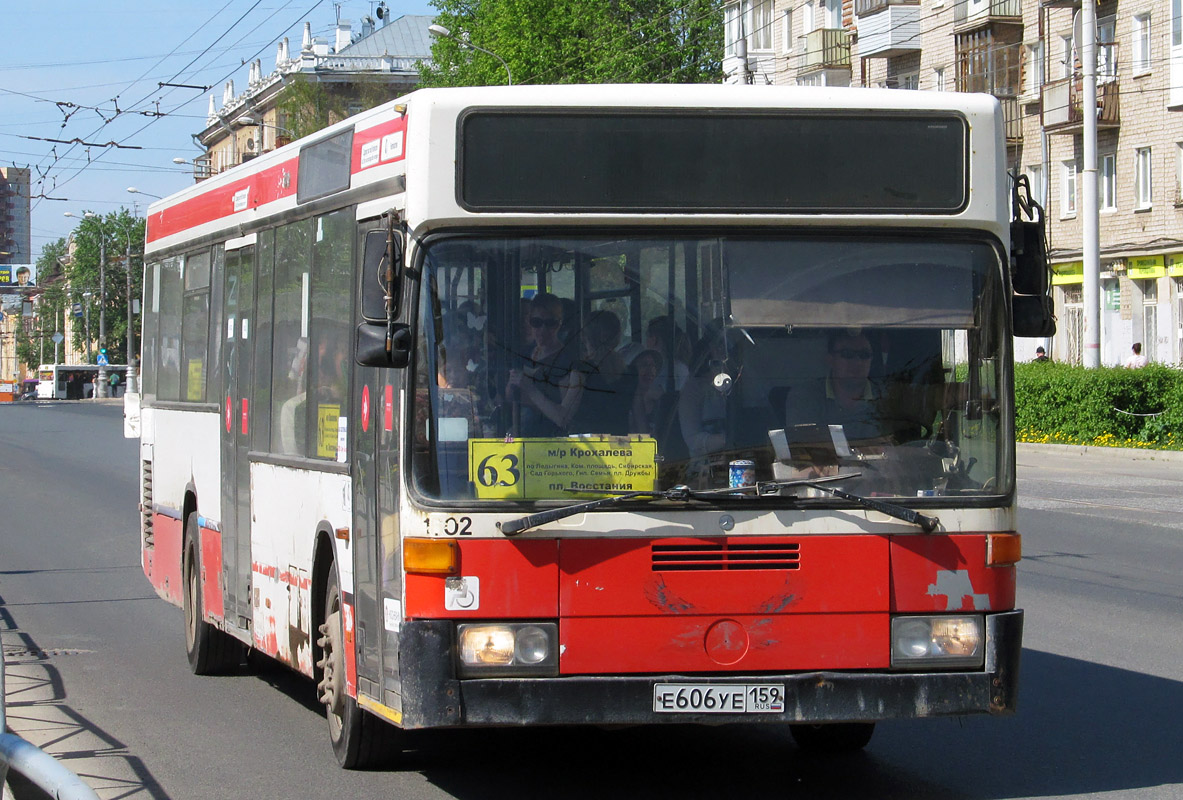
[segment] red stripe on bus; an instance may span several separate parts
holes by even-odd
[[[402,116],[363,130],[356,131],[353,138],[351,164],[351,174],[355,174],[382,163],[391,163],[405,159],[405,138],[406,120]],[[384,142],[383,138],[398,133],[397,139],[389,139]],[[363,152],[367,147],[371,148],[363,162]]]
[[[147,222],[147,240],[151,242],[248,210],[252,210],[295,194],[297,189],[298,157],[294,157],[224,185],[216,187],[149,215]]]
[[[295,156],[284,161],[258,170],[225,185],[216,187],[149,215],[147,222],[147,241],[152,242],[248,210],[253,210],[297,193],[299,158]],[[350,170],[352,176],[375,165],[397,162],[405,158],[405,118],[399,117],[354,133]],[[363,151],[368,145],[369,149],[363,166]],[[397,138],[386,138],[396,134]]]

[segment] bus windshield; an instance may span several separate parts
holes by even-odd
[[[847,491],[890,498],[1006,497],[1013,481],[1003,445],[1009,435],[1003,367],[1007,354],[1004,287],[998,250],[982,238],[938,236],[744,235],[439,236],[425,247],[412,405],[411,463],[416,491],[428,501],[579,501],[622,491],[659,491],[682,485],[704,490],[768,481],[860,473],[842,484]],[[830,496],[802,488],[792,501]]]

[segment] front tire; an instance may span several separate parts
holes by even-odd
[[[875,727],[875,723],[834,723],[832,724],[790,724],[790,732],[797,746],[803,750],[819,753],[829,753],[834,754],[855,752],[864,748],[871,740]]]
[[[221,674],[237,667],[241,654],[241,647],[237,641],[204,620],[202,613],[203,606],[198,543],[199,535],[196,512],[187,518],[184,555],[182,567],[183,583],[183,608],[185,627],[186,650],[191,671],[197,675],[210,675]]]
[[[325,705],[330,740],[339,764],[346,769],[361,769],[380,765],[390,760],[398,751],[399,730],[360,708],[354,698],[348,696],[345,687],[344,635],[340,591],[335,568],[330,568],[325,594],[323,622],[319,628],[318,645],[322,654],[317,664],[320,674],[317,688],[319,701]]]

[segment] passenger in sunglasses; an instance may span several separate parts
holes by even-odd
[[[531,299],[524,320],[529,329],[534,346],[523,369],[510,369],[506,390],[507,401],[521,401],[521,420],[518,435],[530,437],[565,435],[566,431],[553,419],[540,410],[562,403],[563,390],[572,382],[573,358],[558,334],[563,321],[563,303],[557,296],[549,293],[539,293]]]

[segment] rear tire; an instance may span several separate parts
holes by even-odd
[[[221,674],[237,667],[241,656],[241,647],[238,641],[204,620],[202,612],[203,604],[198,543],[197,514],[190,515],[186,523],[185,545],[182,568],[183,582],[183,608],[185,627],[186,650],[191,671],[198,675],[210,675]]]
[[[401,731],[377,717],[361,709],[354,698],[348,696],[345,687],[344,635],[339,584],[334,567],[330,569],[325,594],[323,622],[320,626],[317,643],[322,657],[317,662],[319,674],[317,689],[320,702],[325,705],[330,739],[339,764],[346,769],[361,769],[383,765],[392,761],[400,749]]]
[[[875,723],[863,723],[806,724],[790,724],[790,732],[797,746],[803,750],[820,753],[850,753],[863,749],[871,740],[875,727]]]

